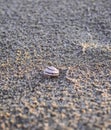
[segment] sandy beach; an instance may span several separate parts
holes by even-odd
[[[111,130],[111,1],[109,0],[35,0],[0,0],[0,130]],[[60,72],[59,76],[52,78],[43,76],[43,71],[48,66],[55,66]]]

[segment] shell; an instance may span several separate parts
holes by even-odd
[[[56,68],[52,66],[50,66],[46,68],[43,73],[45,77],[46,76],[55,77],[59,76],[59,70]]]

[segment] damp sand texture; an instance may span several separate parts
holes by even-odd
[[[33,0],[0,0],[0,130],[111,130],[111,1],[109,0]],[[55,78],[51,78],[43,77],[43,71],[48,66],[53,66],[59,69],[60,75]]]

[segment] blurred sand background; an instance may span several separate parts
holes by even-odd
[[[0,130],[111,130],[111,1],[109,0],[0,0]],[[60,76],[57,78],[44,78],[42,74],[43,70],[49,65],[52,65],[56,67],[60,70]]]

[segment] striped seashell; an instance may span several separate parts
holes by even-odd
[[[46,68],[43,73],[45,77],[46,76],[55,77],[59,76],[59,70],[52,66],[50,66]]]

